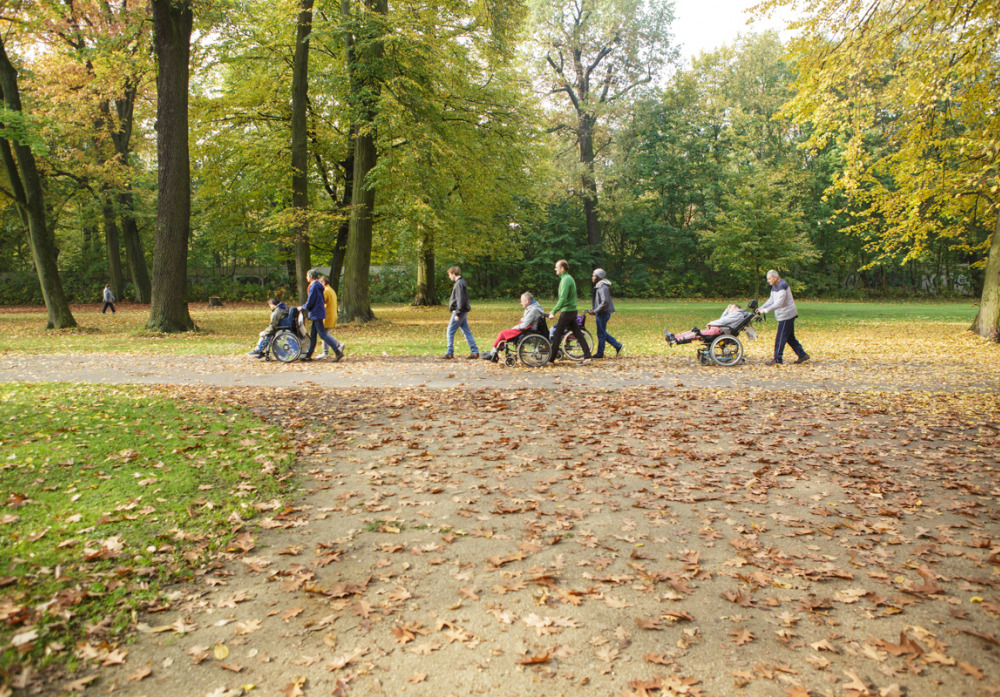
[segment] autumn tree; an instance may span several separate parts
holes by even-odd
[[[306,275],[311,266],[307,216],[309,205],[308,182],[308,147],[307,114],[309,71],[309,43],[313,17],[313,0],[300,0],[292,71],[291,158],[292,205],[294,209],[296,223],[294,240],[296,267],[296,284],[300,302],[305,302],[308,286]]]
[[[921,257],[936,239],[977,256],[986,269],[981,301],[972,331],[1000,342],[1000,111],[1000,63],[994,42],[1000,26],[1000,4],[978,0],[930,3],[919,0],[865,1],[821,0],[811,3],[798,25],[800,33],[793,46],[801,54],[798,90],[787,111],[816,130],[808,143],[818,150],[832,141],[843,144],[844,162],[835,182],[861,214],[855,232],[870,235],[885,256],[904,250],[903,262]],[[793,0],[769,0],[761,5],[762,12],[797,3]],[[993,233],[978,239],[974,233],[984,221]],[[869,147],[873,133],[885,142],[882,148]]]
[[[0,97],[5,108],[0,127],[0,152],[11,189],[10,193],[17,205],[27,230],[32,257],[48,313],[47,327],[59,329],[77,326],[71,312],[59,274],[54,236],[48,226],[42,180],[31,144],[30,123],[22,108],[17,70],[8,56],[4,42],[0,36]]]
[[[610,140],[605,127],[638,96],[642,88],[652,85],[671,56],[669,26],[673,18],[672,4],[639,0],[537,0],[533,8],[535,41],[542,78],[549,94],[561,98],[561,108],[553,117],[552,130],[572,144],[578,155],[577,179],[585,217],[588,244],[599,259],[602,240],[598,205],[599,189],[596,165],[597,154]]]
[[[189,331],[195,327],[187,306],[187,261],[190,226],[191,195],[188,138],[188,101],[190,42],[193,23],[193,11],[189,0],[152,0],[155,50],[158,64],[157,87],[157,124],[158,194],[150,317],[146,325],[151,330],[169,332]]]

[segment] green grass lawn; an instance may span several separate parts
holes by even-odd
[[[238,305],[209,309],[203,304],[191,304],[191,313],[200,331],[178,335],[151,334],[142,328],[148,316],[148,307],[121,305],[117,315],[100,315],[98,305],[74,307],[74,314],[81,327],[72,330],[46,331],[43,309],[0,313],[0,351],[48,353],[85,351],[114,352],[134,351],[152,354],[232,355],[249,350],[269,318],[266,305]],[[964,334],[977,312],[974,303],[857,303],[800,301],[796,332],[811,353],[833,352],[845,358],[870,356],[872,346],[880,343],[880,337],[898,344],[901,338],[913,343],[914,350],[933,350],[933,344]],[[375,305],[376,321],[363,325],[352,324],[339,327],[332,333],[347,344],[349,355],[435,355],[443,352],[448,313],[444,308],[413,308],[406,305]],[[663,330],[680,331],[705,324],[720,315],[726,301],[644,301],[620,300],[608,330],[627,345],[628,355],[661,355],[670,352],[663,341]],[[515,325],[522,312],[517,301],[474,303],[469,322],[481,348],[490,346],[498,331]],[[763,325],[764,343],[770,341],[775,324],[771,319]],[[459,352],[465,348],[459,333]],[[552,299],[542,302],[551,308]],[[587,326],[593,331],[593,320]]]
[[[126,626],[135,608],[155,601],[163,582],[188,576],[207,554],[229,543],[241,520],[254,517],[254,503],[273,500],[281,493],[280,481],[293,462],[293,450],[281,432],[240,409],[202,406],[148,389],[129,387],[0,384],[0,482],[0,560],[0,677],[22,658],[11,641],[36,660],[69,655],[85,624],[105,622],[105,633],[111,637]]]

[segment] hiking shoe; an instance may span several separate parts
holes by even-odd
[[[799,364],[804,363],[810,360],[811,356],[808,354],[805,355],[797,358],[798,359],[794,361],[795,364]]]
[[[443,360],[450,360],[454,358],[453,354],[449,353],[439,357]]]
[[[477,352],[471,352],[467,357],[468,360],[480,359],[480,354]]]
[[[313,360],[312,356],[310,355],[306,355],[298,359],[301,362],[312,362]]]
[[[344,356],[344,352],[345,344],[341,343],[335,351],[335,357],[333,361],[335,363],[340,361]]]

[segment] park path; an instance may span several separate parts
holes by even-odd
[[[820,697],[986,697],[1000,692],[1000,516],[997,512],[997,412],[961,411],[962,397],[783,392],[780,415],[765,390],[735,394],[656,388],[608,390],[588,399],[539,399],[535,390],[266,390],[218,388],[215,399],[252,406],[262,416],[296,433],[303,447],[290,503],[266,503],[220,556],[201,564],[190,584],[175,588],[139,619],[135,642],[109,646],[89,637],[76,646],[83,676],[54,685],[53,696],[86,679],[88,694],[127,697],[305,697],[359,695],[578,697],[718,697],[731,695]],[[180,398],[205,388],[167,388]]]
[[[897,390],[1000,393],[1000,365],[982,365],[971,371],[965,364],[894,362],[890,360],[846,361],[817,358],[807,364],[769,367],[756,358],[736,368],[701,367],[692,356],[648,357],[625,356],[580,367],[565,361],[541,369],[509,368],[479,360],[456,359],[448,362],[430,357],[408,357],[349,355],[337,364],[327,360],[288,364],[261,361],[246,356],[154,355],[133,352],[105,354],[91,353],[43,354],[6,353],[0,356],[0,382],[80,382],[114,384],[162,384],[230,387],[245,386],[311,388],[381,388],[385,387],[442,389],[465,388],[535,388],[588,390],[653,386],[668,387],[793,390]]]

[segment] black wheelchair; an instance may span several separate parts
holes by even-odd
[[[305,328],[303,316],[298,307],[292,307],[287,318],[280,323],[277,330],[263,350],[265,361],[269,361],[273,358],[281,362],[290,363],[299,359],[305,349],[305,342],[308,338],[308,333]]]
[[[503,353],[503,364],[508,367],[514,367],[519,362],[528,367],[542,367],[550,361],[552,345],[549,329],[544,315],[533,327],[511,340],[504,342],[496,350]],[[571,332],[566,331],[557,359],[565,357],[576,360],[582,359],[585,353]],[[588,344],[588,348],[593,349],[593,336],[585,329],[581,315],[578,321],[585,340]]]

